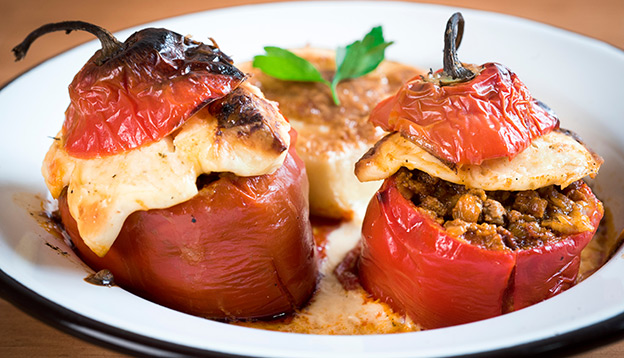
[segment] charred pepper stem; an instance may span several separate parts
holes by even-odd
[[[68,34],[72,31],[77,30],[86,31],[91,33],[97,37],[101,42],[102,48],[100,57],[96,59],[96,64],[101,65],[117,53],[123,49],[123,44],[116,39],[109,31],[96,25],[81,21],[63,21],[65,22],[52,23],[44,25],[33,31],[19,44],[12,49],[17,61],[24,58],[31,44],[38,38],[50,32],[64,31]]]
[[[443,75],[450,77],[451,82],[458,82],[470,80],[476,75],[467,68],[463,67],[457,56],[457,50],[460,46],[463,35],[464,21],[462,14],[458,12],[453,14],[447,23],[444,40]]]

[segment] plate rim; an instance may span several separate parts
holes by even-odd
[[[90,318],[45,298],[13,278],[0,268],[0,297],[30,316],[54,328],[87,342],[122,353],[155,356],[202,357],[257,357],[215,351],[162,340],[125,330]],[[584,352],[624,339],[624,311],[616,315],[590,325],[542,339],[490,350],[461,355],[461,357],[502,357],[531,355],[538,357],[566,356],[570,354]],[[437,4],[415,3],[399,0],[392,0],[386,2],[455,9],[464,9],[475,12],[511,18],[560,32],[609,47],[622,55],[624,49],[590,36],[574,32],[557,26],[518,16],[477,9]],[[205,13],[243,8],[284,5],[284,2],[227,6],[214,9],[188,13],[155,20],[121,29],[117,32],[127,31],[156,22]],[[95,40],[90,40],[78,44],[42,60],[0,85],[0,91],[46,62]],[[324,3],[330,4],[350,2],[342,1],[297,1],[298,5],[315,3],[317,5]],[[374,3],[382,3],[376,0],[357,0],[353,2]]]
[[[17,308],[34,318],[52,327],[90,343],[122,353],[147,356],[188,357],[217,357],[232,358],[253,357],[209,350],[161,340],[118,328],[85,316],[51,301],[23,285],[0,269],[0,296]],[[503,348],[461,355],[465,358],[512,357],[529,355],[533,357],[562,357],[587,351],[624,339],[624,312],[603,321],[555,336]]]

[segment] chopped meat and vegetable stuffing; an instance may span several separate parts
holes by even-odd
[[[492,250],[508,250],[525,249],[542,245],[546,242],[557,239],[564,235],[592,230],[590,219],[582,210],[587,205],[588,200],[582,191],[577,190],[582,182],[578,181],[562,190],[555,185],[535,190],[513,192],[505,191],[485,191],[481,189],[472,189],[436,178],[418,170],[410,171],[402,168],[397,175],[397,181],[401,194],[443,226],[449,233],[470,243]]]

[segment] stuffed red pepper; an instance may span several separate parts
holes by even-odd
[[[204,44],[165,29],[148,28],[137,32],[121,43],[105,30],[91,24],[75,21],[46,25],[31,34],[14,50],[17,57],[23,57],[33,40],[50,31],[86,30],[97,35],[103,45],[75,77],[69,88],[70,102],[63,125],[45,158],[42,171],[51,195],[58,200],[61,220],[79,255],[94,270],[109,269],[118,285],[150,300],[178,310],[205,317],[221,319],[267,318],[292,312],[306,303],[315,289],[317,278],[317,264],[308,213],[308,184],[304,165],[291,147],[297,137],[274,103],[265,99],[258,89],[245,83],[245,76],[217,46]]]
[[[371,115],[371,121],[391,133],[376,144],[356,165],[356,175],[363,181],[385,179],[384,184],[370,202],[364,221],[359,267],[359,279],[363,287],[374,297],[386,302],[426,328],[437,328],[476,321],[523,308],[558,294],[576,283],[581,251],[593,236],[603,215],[603,206],[582,178],[596,175],[602,161],[570,132],[559,128],[559,120],[551,110],[533,97],[514,73],[500,64],[466,65],[459,62],[456,54],[463,32],[463,17],[456,13],[449,21],[445,35],[444,69],[412,79],[393,96],[380,103]]]

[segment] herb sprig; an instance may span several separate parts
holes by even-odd
[[[258,68],[269,76],[288,81],[319,82],[325,84],[330,87],[333,100],[336,105],[340,104],[336,89],[340,81],[364,76],[374,70],[384,59],[386,48],[393,43],[384,41],[382,26],[376,26],[361,40],[358,40],[344,47],[339,47],[336,51],[336,72],[331,82],[323,78],[320,72],[313,64],[289,51],[278,47],[270,46],[264,47],[266,54],[254,56],[253,67]]]

